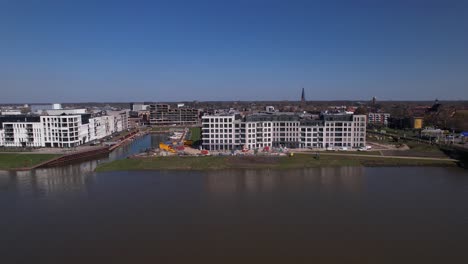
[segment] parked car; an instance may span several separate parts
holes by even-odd
[[[363,146],[358,148],[358,151],[367,151],[371,149],[372,147],[368,145],[369,146]]]

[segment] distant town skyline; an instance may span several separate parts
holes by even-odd
[[[123,1],[114,2],[94,1],[7,1],[0,2],[0,103],[78,102],[209,101],[299,101],[304,87],[307,100],[370,100],[374,95],[379,100],[468,100],[468,1],[365,1],[361,2],[347,1]]]

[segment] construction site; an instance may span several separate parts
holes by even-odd
[[[153,133],[169,133],[166,142],[160,142],[158,147],[152,149],[148,149],[144,152],[132,156],[129,158],[155,157],[160,156],[164,157],[169,156],[250,156],[257,155],[280,156],[284,156],[292,154],[288,148],[277,148],[265,147],[261,149],[256,149],[252,150],[245,148],[240,150],[222,151],[209,151],[202,148],[200,138],[200,128],[196,127],[190,128],[173,128],[169,130],[150,132]]]

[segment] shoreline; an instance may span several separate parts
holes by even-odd
[[[247,156],[202,156],[198,157],[190,156],[152,157],[144,157],[119,160],[99,165],[95,170],[96,172],[117,171],[185,170],[196,170],[200,171],[234,169],[277,169],[282,170],[304,168],[337,167],[362,166],[365,167],[410,167],[414,166],[439,167],[457,167],[457,161],[452,159],[435,159],[419,157],[392,157],[360,156],[342,155],[344,156],[332,155],[322,155],[317,159],[315,155],[305,154],[297,154],[292,157]]]
[[[0,153],[0,170],[11,171],[25,171],[33,169],[41,165],[52,161],[59,158],[63,157],[63,155],[57,154],[28,153]]]

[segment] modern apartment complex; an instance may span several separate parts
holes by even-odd
[[[150,125],[191,125],[199,123],[199,113],[198,109],[183,107],[172,108],[167,104],[152,104],[149,106],[150,112]]]
[[[366,115],[338,114],[323,114],[316,118],[294,113],[277,113],[261,113],[248,115],[244,117],[238,114],[211,115],[202,117],[202,135],[203,147],[208,150],[230,150],[246,148],[251,149],[268,147],[313,148],[343,147],[356,148],[365,146],[366,142]]]
[[[57,115],[29,116],[6,116],[0,117],[0,146],[9,147],[72,147],[103,138],[117,132],[127,129],[128,123],[126,119],[126,115],[121,113],[113,115],[102,113],[101,114],[92,116],[91,114],[75,114],[69,115],[65,114]]]

